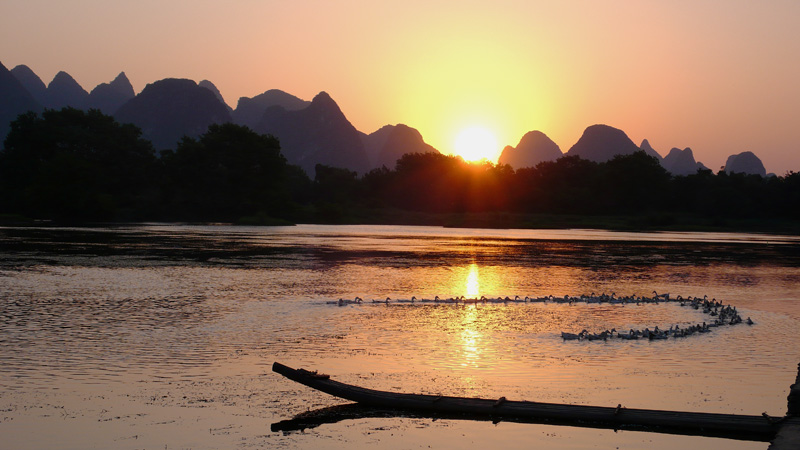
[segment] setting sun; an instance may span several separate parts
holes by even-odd
[[[487,160],[492,161],[497,157],[498,147],[497,140],[493,133],[485,128],[478,126],[472,126],[461,130],[456,138],[454,147],[456,155],[460,156],[467,161],[474,161]]]

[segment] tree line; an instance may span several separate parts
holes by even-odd
[[[98,111],[67,108],[20,115],[12,124],[0,155],[0,214],[61,222],[162,221],[217,221],[260,224],[291,222],[357,222],[358,212],[388,210],[432,215],[481,213],[650,216],[665,218],[678,214],[724,219],[764,219],[797,220],[800,216],[800,174],[792,172],[776,177],[704,171],[688,176],[671,176],[654,158],[640,152],[599,163],[569,156],[514,171],[510,166],[487,163],[467,163],[462,158],[435,153],[405,154],[392,169],[383,167],[362,175],[346,169],[317,165],[313,179],[283,158],[278,139],[235,124],[213,125],[199,138],[184,137],[173,150],[157,154],[138,127],[120,123]]]

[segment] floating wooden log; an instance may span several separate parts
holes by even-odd
[[[507,400],[455,397],[419,394],[397,393],[370,389],[339,382],[304,369],[296,369],[274,362],[273,371],[299,383],[334,396],[377,408],[384,408],[449,415],[462,414],[468,418],[481,417],[496,421],[504,421],[566,424],[575,426],[602,427],[618,429],[642,429],[647,431],[720,437],[767,442],[774,438],[782,418],[777,420],[763,415],[757,416],[691,412],[683,412],[625,408],[620,405],[613,407],[574,405]]]

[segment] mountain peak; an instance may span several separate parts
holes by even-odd
[[[369,161],[360,134],[347,119],[338,106],[326,92],[320,92],[306,108],[290,111],[278,105],[267,108],[253,131],[265,134],[272,134],[280,140],[281,150],[289,163],[299,165],[309,174],[314,174],[316,163],[353,170],[359,173],[365,173],[369,168]]]
[[[321,117],[336,121],[347,120],[344,114],[338,105],[328,93],[324,91],[320,91],[312,100],[307,109],[311,110],[315,114],[319,114]]]
[[[14,76],[33,97],[39,103],[44,104],[46,96],[46,86],[39,76],[26,65],[19,65],[10,70]]]
[[[132,84],[131,84],[124,71],[121,71],[114,80],[113,79],[111,83],[108,83],[113,86],[123,87],[127,88],[129,85],[132,91]]]
[[[72,76],[64,71],[59,71],[47,87],[47,106],[52,108],[59,109],[68,106],[84,110],[88,103],[89,95]]]
[[[277,89],[270,89],[252,98],[244,97],[240,97],[237,108],[244,106],[251,106],[248,104],[257,104],[264,108],[277,105],[282,107],[288,111],[299,110],[307,107],[310,103],[284,91]]]
[[[181,78],[165,78],[146,85],[142,92],[148,91],[162,91],[185,90],[193,90],[197,87],[197,83],[193,80]]]
[[[295,111],[307,108],[310,102],[301,99],[278,89],[270,89],[252,98],[244,97],[239,98],[236,109],[232,113],[232,119],[238,124],[247,126],[252,129],[255,129],[262,118],[267,109],[274,106],[279,106],[288,111]]]
[[[48,86],[49,87],[54,85],[58,86],[59,85],[67,85],[76,86],[80,87],[79,83],[70,75],[64,71],[59,71]]]
[[[644,139],[639,147],[643,151],[650,156],[657,158],[659,162],[663,161],[663,157],[653,148],[647,139]]]
[[[695,161],[692,149],[688,147],[683,150],[676,148],[672,148],[668,154],[662,161],[662,166],[673,175],[680,176],[692,175],[697,173],[700,169],[708,169],[700,162]]]
[[[231,112],[232,110],[225,101],[221,93],[215,85],[211,81],[207,80],[203,80],[198,83],[198,86],[205,88],[211,91],[216,96],[218,100],[223,103]]]
[[[752,152],[748,151],[735,155],[731,155],[727,160],[724,169],[725,172],[730,174],[735,173],[741,173],[759,175],[765,178],[766,174],[766,170],[761,160]]]
[[[418,130],[405,124],[398,124],[394,125],[386,125],[369,135],[363,135],[362,140],[372,169],[383,167],[394,168],[398,159],[408,153],[427,153],[431,152],[438,153],[438,150],[426,143]]]
[[[160,150],[174,147],[183,136],[196,137],[206,132],[209,125],[230,122],[231,118],[229,111],[215,96],[209,89],[200,87],[192,79],[162,79],[147,85],[139,94],[122,105],[115,113],[115,118],[122,123],[132,123],[140,127],[145,137],[151,140],[156,148]]]
[[[312,103],[317,102],[331,102],[335,103],[330,95],[325,91],[321,91],[312,99]]]
[[[600,162],[608,161],[617,155],[630,155],[641,149],[621,130],[607,125],[598,124],[587,127],[579,140],[567,153],[567,155],[580,157],[591,161]]]
[[[527,167],[534,167],[541,162],[546,161],[553,161],[563,156],[559,146],[541,131],[528,131],[520,140],[516,148],[507,145],[503,150],[498,160],[498,164],[507,164],[516,169]]]
[[[0,143],[4,140],[10,127],[9,125],[18,115],[32,110],[37,112],[41,110],[41,107],[31,94],[15,76],[0,63]]]
[[[88,103],[90,108],[95,108],[100,110],[107,114],[114,114],[120,106],[129,100],[135,97],[135,93],[131,84],[124,72],[121,72],[114,80],[109,83],[102,83],[95,87],[89,95]]]
[[[328,93],[324,91],[320,91],[311,101],[310,107],[315,108],[341,112],[341,111],[338,105]]]

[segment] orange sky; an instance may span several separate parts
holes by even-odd
[[[87,91],[125,71],[137,92],[150,82],[170,76],[213,81],[233,108],[241,95],[251,97],[273,87],[310,100],[318,91],[328,91],[357,129],[369,133],[386,124],[405,123],[420,130],[427,142],[449,153],[459,129],[480,125],[494,132],[500,145],[515,145],[526,131],[542,130],[566,152],[587,126],[601,122],[624,130],[638,145],[645,137],[664,156],[671,147],[692,147],[696,158],[716,171],[730,154],[753,150],[764,162],[768,172],[800,171],[800,1],[541,1],[391,1],[137,0],[0,0],[0,60],[7,68],[26,63],[48,84],[60,69],[69,72]]]

